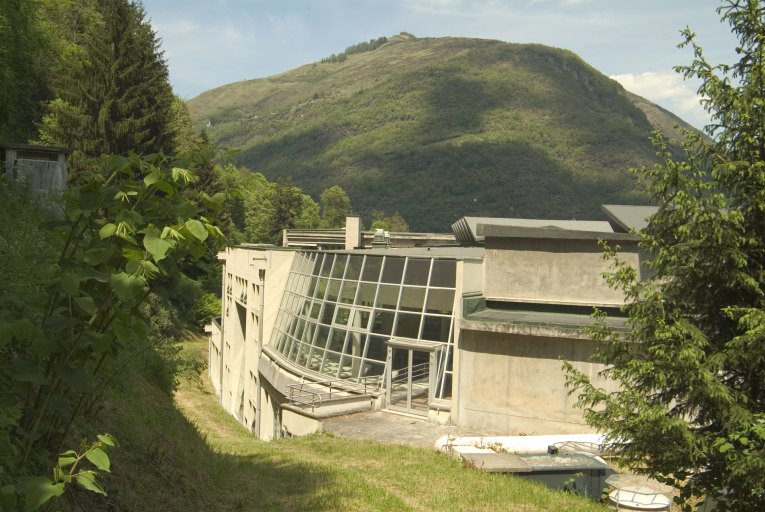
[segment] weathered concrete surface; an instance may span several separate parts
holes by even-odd
[[[498,432],[484,432],[474,429],[445,425],[438,425],[414,417],[395,414],[383,411],[372,411],[374,412],[361,413],[332,418],[323,422],[323,431],[332,433],[336,436],[370,440],[390,444],[399,444],[417,447],[435,449],[435,443],[437,439],[445,435],[480,437],[502,434]]]

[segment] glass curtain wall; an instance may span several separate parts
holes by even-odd
[[[434,394],[436,398],[447,399],[451,396],[452,360],[456,260],[321,252],[300,252],[296,256],[289,276],[273,333],[272,346],[292,362],[332,378],[358,379],[383,375],[387,351],[387,342],[392,336],[444,343],[439,353]]]

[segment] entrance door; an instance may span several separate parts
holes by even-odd
[[[431,384],[431,358],[432,352],[405,348],[389,347],[389,367],[387,387],[388,393],[388,408],[409,413],[427,416]]]

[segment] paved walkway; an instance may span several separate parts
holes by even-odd
[[[480,437],[497,434],[469,429],[446,425],[438,425],[419,418],[382,411],[372,411],[330,418],[323,421],[323,430],[337,436],[378,441],[383,443],[408,445],[417,447],[434,449],[436,440],[445,435]]]

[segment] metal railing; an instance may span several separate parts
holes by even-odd
[[[429,374],[429,362],[425,362],[412,366],[410,372],[408,367],[404,367],[398,370],[394,370],[391,376],[391,385],[402,383],[407,383],[409,379],[409,375],[411,372],[412,383],[417,382],[423,378],[427,379]]]
[[[355,379],[335,379],[323,381],[311,381],[287,385],[288,390],[287,397],[291,405],[310,407],[312,411],[321,406],[323,402],[333,399],[358,395],[366,395],[378,389],[382,382],[382,376],[374,376]]]

